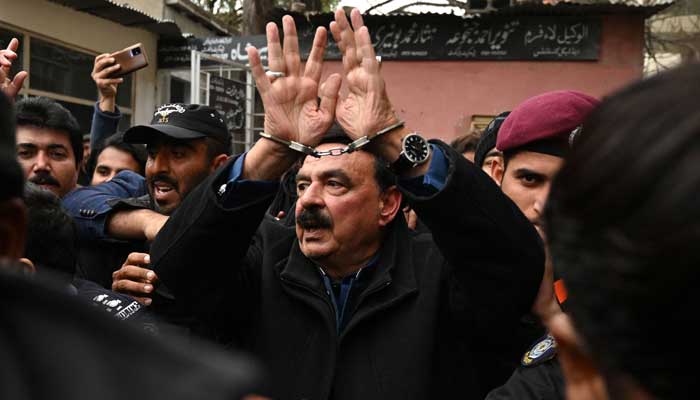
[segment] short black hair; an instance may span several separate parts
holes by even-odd
[[[99,156],[105,148],[112,147],[129,154],[139,165],[139,171],[135,171],[143,176],[145,172],[145,167],[148,155],[145,145],[128,143],[124,142],[123,136],[124,136],[123,132],[118,132],[105,140],[101,148],[97,149],[91,153],[89,162],[88,171],[90,171],[90,176],[91,178],[96,167]]]
[[[496,116],[488,125],[480,137],[475,150],[474,164],[480,167],[482,167],[486,157],[492,150],[498,151],[496,148],[498,133],[502,124],[510,113],[510,111],[505,111]]]
[[[205,137],[205,142],[207,146],[207,157],[210,162],[219,155],[224,154],[228,156],[232,155],[232,148],[231,143],[225,143],[210,137]]]
[[[374,159],[375,179],[382,193],[391,187],[397,185],[397,178],[393,171],[391,171],[388,164],[385,160],[378,156],[370,152]]]
[[[553,182],[545,213],[545,228],[554,265],[568,289],[567,308],[581,337],[605,376],[612,391],[619,387],[622,376],[631,379],[654,398],[685,398],[695,390],[696,380],[693,368],[687,368],[699,355],[696,332],[693,328],[699,321],[700,297],[694,295],[700,282],[700,253],[697,248],[700,238],[700,174],[696,171],[700,160],[700,113],[697,108],[700,91],[700,65],[690,65],[640,82],[611,96],[589,117],[566,162]]]
[[[83,158],[83,142],[82,135],[79,124],[70,111],[54,100],[44,97],[31,97],[17,102],[16,107],[16,123],[18,127],[25,126],[32,126],[42,128],[46,128],[67,133],[75,158],[76,168],[80,166]]]
[[[77,260],[77,238],[76,229],[73,221],[62,208],[60,199],[53,193],[28,181],[25,186],[25,202],[28,211],[27,238],[25,250],[25,256],[41,269],[43,267],[58,272],[66,278],[71,278],[75,272]]]

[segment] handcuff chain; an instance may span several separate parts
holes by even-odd
[[[338,156],[358,150],[368,144],[374,139],[393,130],[401,127],[404,125],[404,121],[400,121],[379,131],[371,137],[365,135],[355,140],[344,147],[334,148],[323,151],[319,151],[314,148],[295,141],[288,141],[269,134],[264,132],[260,132],[260,136],[267,139],[283,145],[295,151],[318,158],[325,156]]]

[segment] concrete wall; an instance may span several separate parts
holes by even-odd
[[[150,61],[150,66],[135,73],[134,96],[134,123],[149,123],[156,104],[156,70],[157,36],[143,29],[126,27],[107,20],[44,0],[0,0],[0,22],[16,26],[23,29],[96,54],[110,52],[121,49],[138,42],[142,42]]]
[[[427,136],[449,140],[457,135],[458,126],[471,119],[472,115],[496,115],[503,111],[511,109],[527,98],[551,90],[568,89],[577,90],[600,97],[642,76],[643,64],[643,18],[635,16],[609,16],[603,18],[602,39],[599,61],[586,62],[539,62],[465,61],[414,62],[410,61],[385,61],[381,68],[387,84],[387,89],[397,112],[407,122],[407,126]],[[327,76],[333,72],[342,72],[342,64],[338,62],[327,62],[323,74]]]

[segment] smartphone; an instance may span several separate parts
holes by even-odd
[[[111,56],[115,59],[115,63],[120,64],[121,68],[113,73],[110,77],[114,78],[123,76],[148,66],[148,60],[144,49],[141,43],[137,43],[122,50],[112,53]]]

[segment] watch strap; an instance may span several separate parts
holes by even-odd
[[[400,175],[407,171],[416,166],[416,164],[412,163],[406,156],[404,152],[402,151],[399,156],[399,158],[392,163],[389,168],[395,175]]]

